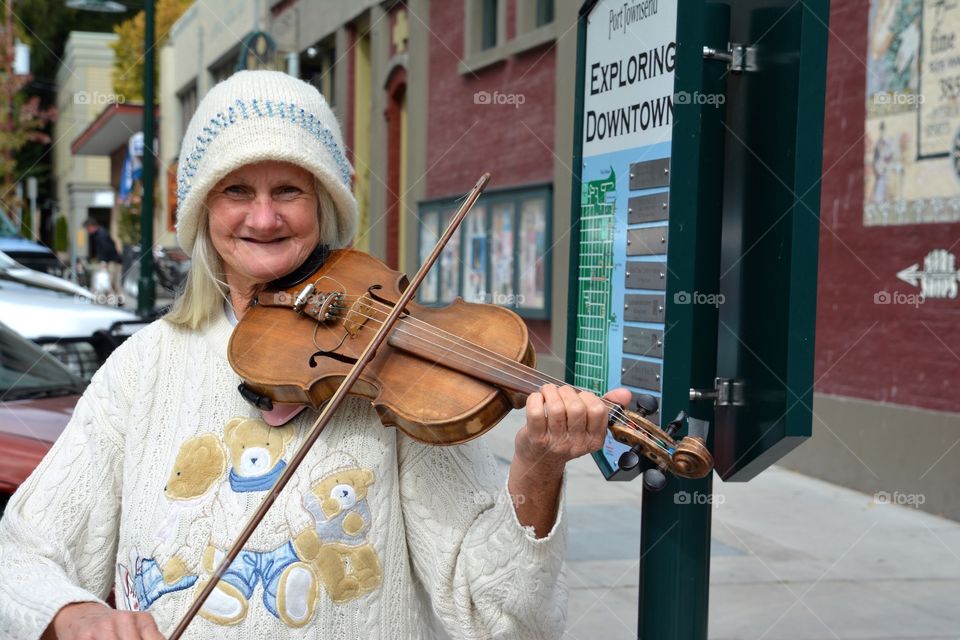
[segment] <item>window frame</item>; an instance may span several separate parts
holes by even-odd
[[[552,287],[553,183],[537,183],[531,185],[487,191],[468,216],[476,215],[478,207],[483,206],[485,219],[483,224],[486,238],[483,301],[510,309],[525,319],[547,319],[551,318]],[[543,305],[538,307],[520,306],[521,239],[521,229],[524,203],[541,199],[543,203]],[[512,208],[511,221],[512,241],[511,290],[509,303],[498,302],[496,293],[492,293],[494,244],[493,231],[494,208],[508,203]],[[443,254],[421,286],[416,298],[418,303],[429,306],[444,306],[463,296],[467,267],[465,263],[468,221],[466,219],[450,242],[457,242],[458,263],[456,276],[457,286],[453,300],[443,299],[443,275],[440,271]],[[462,201],[460,197],[446,197],[425,200],[418,203],[417,245],[416,254],[418,261],[435,245],[425,246],[423,229],[435,216],[437,220],[437,238],[444,228],[439,225],[446,222]],[[427,297],[423,295],[427,286],[434,287]]]
[[[186,132],[186,129],[196,110],[199,104],[199,89],[196,77],[180,89],[176,94],[179,108],[180,126],[180,138],[182,139]],[[192,108],[188,114],[185,108],[188,97],[192,95]]]

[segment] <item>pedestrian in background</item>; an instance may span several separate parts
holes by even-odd
[[[109,275],[111,289],[119,304],[122,294],[121,282],[122,258],[117,250],[116,245],[108,230],[101,226],[95,218],[88,218],[84,224],[90,238],[91,257],[103,264]]]

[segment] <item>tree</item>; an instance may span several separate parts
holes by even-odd
[[[120,38],[111,45],[115,52],[114,67],[112,76],[114,92],[129,101],[143,102],[143,81],[145,13],[141,11],[134,16],[115,26],[114,31]],[[158,48],[164,44],[173,25],[192,3],[192,0],[159,0],[156,5],[155,42],[154,47]],[[160,75],[158,55],[154,81],[158,84]],[[155,96],[160,95],[155,84]]]
[[[3,102],[0,106],[0,206],[8,217],[12,211],[24,204],[15,195],[15,186],[20,177],[17,167],[17,154],[29,143],[49,144],[51,138],[43,129],[56,118],[56,108],[41,108],[39,96],[28,97],[22,91],[29,82],[29,76],[17,75],[13,72],[12,47],[17,30],[12,10],[7,3],[2,14],[3,39],[0,43],[0,92]]]

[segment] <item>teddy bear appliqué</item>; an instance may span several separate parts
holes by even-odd
[[[302,532],[293,542],[301,557],[310,561],[319,573],[329,596],[335,602],[345,602],[376,589],[381,584],[382,570],[378,556],[366,536],[371,524],[370,511],[366,500],[368,489],[375,481],[373,471],[358,467],[348,467],[327,475],[304,496],[303,505],[313,517],[315,526]]]
[[[304,626],[312,617],[322,588],[333,602],[343,603],[375,590],[383,579],[379,558],[367,537],[372,520],[366,494],[375,481],[373,471],[357,466],[353,458],[336,452],[324,458],[327,463],[348,463],[332,473],[322,474],[320,464],[312,470],[308,490],[295,508],[306,510],[312,524],[304,528],[288,520],[289,537],[274,548],[265,550],[243,549],[200,610],[200,616],[218,624],[231,625],[243,621],[257,585],[261,586],[264,608],[291,628]],[[184,442],[177,454],[164,491],[170,507],[156,537],[160,542],[152,556],[144,558],[132,549],[130,571],[120,564],[118,586],[131,610],[145,609],[163,595],[192,587],[202,588],[227,551],[213,544],[210,534],[214,519],[223,522],[234,520],[238,496],[269,491],[286,466],[285,453],[295,434],[293,425],[279,428],[270,427],[258,418],[233,418],[225,427],[222,440],[214,434],[202,434]]]
[[[226,456],[218,437],[210,432],[186,440],[179,449],[163,492],[170,503],[166,516],[155,534],[157,545],[150,557],[141,557],[137,548],[130,551],[130,567],[119,564],[119,585],[128,608],[132,610],[146,609],[162,595],[191,587],[198,579],[198,575],[191,575],[187,563],[182,556],[189,553],[178,547],[178,530],[182,522],[199,516],[206,510],[215,488],[226,470]]]

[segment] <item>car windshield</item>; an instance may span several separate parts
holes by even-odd
[[[49,397],[81,393],[86,384],[62,365],[54,358],[4,325],[0,322],[0,400],[7,401],[30,398]]]

